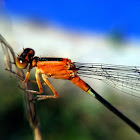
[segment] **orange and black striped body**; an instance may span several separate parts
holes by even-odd
[[[90,92],[90,86],[85,83],[77,74],[78,69],[76,67],[74,64],[75,63],[70,61],[72,60],[65,58],[61,58],[43,57],[38,57],[34,56],[35,53],[33,49],[27,48],[23,50],[23,51],[17,58],[16,63],[19,68],[25,68],[29,65],[28,71],[26,75],[25,82],[26,84],[29,80],[30,74],[30,70],[34,67],[36,67],[36,75],[35,73],[37,83],[39,88],[39,92],[35,91],[37,92],[34,91],[34,93],[43,93],[43,88],[40,80],[40,76],[47,85],[51,88],[54,93],[54,96],[47,96],[43,97],[43,94],[40,98],[42,99],[51,98],[56,98],[59,96],[57,92],[53,87],[50,82],[49,83],[48,77],[51,77],[57,79],[62,79],[69,80],[76,85],[82,89],[90,94],[91,90]]]
[[[38,94],[37,96],[36,96],[38,100],[42,100],[50,98],[58,98],[59,96],[59,95],[52,85],[48,79],[48,77],[52,77],[58,79],[62,79],[69,80],[76,85],[88,93],[93,96],[111,111],[119,117],[129,125],[140,134],[140,128],[135,123],[130,120],[118,110],[103,98],[79,77],[77,74],[78,69],[76,67],[73,62],[70,61],[72,60],[65,58],[58,58],[42,57],[44,58],[34,57],[34,55],[35,53],[33,49],[29,48],[25,48],[22,53],[17,57],[16,62],[17,66],[22,69],[26,68],[28,65],[29,64],[28,72],[26,74],[25,83],[29,82],[30,72],[33,67],[37,67],[35,77],[36,75],[36,81],[33,81],[38,84],[39,89],[39,93],[38,91],[30,90],[26,90],[26,91]],[[50,87],[54,94],[55,95],[38,95],[42,93],[43,93],[43,89],[42,84],[40,80],[40,76],[46,85],[47,84]]]

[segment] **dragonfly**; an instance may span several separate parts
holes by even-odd
[[[40,91],[30,90],[25,90],[36,94],[36,99],[38,100],[42,100],[50,98],[58,98],[59,94],[58,93],[50,82],[48,78],[51,77],[56,79],[60,79],[69,80],[74,84],[89,94],[94,97],[112,112],[115,114],[124,121],[137,132],[140,134],[140,127],[124,115],[117,109],[111,104],[107,101],[101,96],[89,85],[83,80],[80,78],[83,77],[94,78],[102,81],[122,91],[132,95],[133,96],[140,97],[140,67],[131,66],[115,65],[108,64],[90,63],[85,63],[73,62],[69,59],[67,58],[45,57],[41,57],[35,56],[35,51],[31,48],[25,48],[21,54],[17,56],[16,63],[16,64],[20,69],[24,69],[28,68],[24,82],[27,83],[29,82],[31,70],[35,67],[36,67],[35,78],[36,76],[36,81],[31,81],[37,83],[39,90]],[[42,79],[44,83],[45,84],[49,86],[53,93],[53,95],[42,95],[43,91],[43,84],[40,79]]]

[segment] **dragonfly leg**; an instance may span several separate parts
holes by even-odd
[[[43,95],[41,98],[45,99],[50,98],[58,98],[59,96],[59,94],[57,92],[48,79],[48,77],[44,74],[41,75],[41,76],[44,82],[49,86],[52,91],[53,91],[54,95],[48,95],[50,96],[46,95]],[[39,94],[38,98],[40,96]],[[43,98],[43,96],[44,96],[44,97]]]
[[[20,76],[15,72],[7,69],[4,70],[8,71],[14,75],[19,79],[22,81],[25,81],[25,79]],[[29,80],[29,79],[28,77],[28,81],[34,83],[38,83],[34,80]],[[42,84],[45,85],[44,81]]]
[[[38,94],[42,94],[43,93],[43,89],[42,84],[40,80],[39,75],[40,74],[37,70],[35,74],[36,80],[37,81],[32,81],[30,82],[37,83],[38,87],[39,87],[39,91],[29,90],[24,90],[27,92]],[[30,71],[29,69],[26,75],[25,82],[26,84],[29,80],[30,75]]]
[[[33,80],[28,80],[33,83],[37,83],[37,81]],[[46,85],[46,83],[45,82],[41,82],[42,85]]]
[[[42,74],[41,77],[45,83],[46,84],[50,87],[54,94],[55,95],[37,95],[35,98],[35,100],[43,100],[51,98],[58,98],[59,96],[59,95],[48,79],[48,77],[44,74]],[[36,73],[36,78],[38,86],[40,86],[41,85],[42,87],[39,77],[39,73]],[[39,94],[42,92],[40,91],[41,92],[31,90],[28,90],[28,92]],[[40,90],[40,87],[39,88]]]
[[[59,96],[59,95],[48,79],[48,78],[45,74],[41,74],[41,77],[46,84],[50,87],[54,94],[55,95],[37,95],[38,98],[42,97],[41,98],[41,99],[54,98],[58,98]],[[39,94],[43,93],[43,89],[42,84],[39,77],[40,71],[38,70],[36,70],[36,75],[35,73],[37,83],[39,88],[39,92],[35,91],[30,90],[32,91],[28,91],[30,92]]]
[[[36,98],[36,100],[43,100],[53,98],[59,98],[53,95],[37,95]]]
[[[43,79],[44,83],[48,85],[51,89],[53,91],[54,95],[37,95],[35,98],[35,100],[43,100],[51,98],[58,98],[59,96],[59,95],[48,79],[48,78],[45,74],[41,74],[41,78]],[[43,89],[42,84],[40,80],[39,75],[40,74],[37,70],[36,73],[36,81],[38,85],[39,89],[40,92],[32,90],[25,90],[32,93],[39,94],[43,93]]]
[[[43,89],[39,76],[40,73],[36,70],[36,75],[35,73],[37,83],[39,88],[39,89],[40,93],[39,91],[40,94],[43,93]]]
[[[24,80],[26,84],[29,80],[30,76],[30,68],[26,74],[25,80]]]

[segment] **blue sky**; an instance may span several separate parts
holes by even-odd
[[[120,29],[124,31],[128,36],[135,36],[139,37],[140,35],[140,1],[138,0],[119,0],[115,1],[111,0],[72,0],[68,1],[64,0],[21,0],[5,0],[5,7],[9,14],[13,14],[23,17],[21,16],[34,17],[38,17],[44,20],[53,21],[65,27],[71,27],[77,29],[81,29],[95,31],[103,32],[107,33],[111,31],[113,29]]]

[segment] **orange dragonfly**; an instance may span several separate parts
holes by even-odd
[[[32,68],[36,67],[36,71],[35,75],[37,80],[33,82],[38,83],[39,91],[29,90],[27,91],[37,94],[36,98],[37,100],[41,100],[51,98],[57,98],[60,96],[59,95],[48,79],[50,77],[58,79],[62,79],[69,80],[76,85],[89,94],[93,96],[111,111],[124,121],[136,131],[140,134],[140,127],[133,122],[124,115],[107,101],[102,97],[85,82],[78,76],[80,75],[88,77],[92,77],[93,75],[99,77],[103,77],[98,79],[103,81],[107,81],[107,83],[112,85],[112,83],[120,88],[121,87],[125,88],[127,89],[123,91],[129,94],[130,90],[132,92],[134,96],[140,97],[139,90],[140,92],[140,83],[139,85],[140,79],[140,71],[138,67],[133,67],[116,65],[94,64],[88,64],[72,62],[70,59],[64,58],[41,57],[33,56],[35,55],[35,51],[31,48],[27,48],[23,50],[23,52],[17,57],[16,62],[16,64],[19,68],[24,69],[28,66],[28,70],[26,74],[25,81],[24,79],[25,83],[28,83],[30,76],[30,72]],[[40,78],[41,77],[45,84],[46,84],[50,87],[54,94],[55,95],[42,95],[43,91],[42,82],[41,84]]]
[[[70,61],[72,60],[65,58],[58,58],[44,57],[40,58],[38,57],[34,57],[35,52],[34,51],[33,49],[27,48],[17,57],[16,62],[16,64],[19,68],[24,69],[29,65],[29,67],[28,71],[26,75],[25,82],[26,84],[29,80],[30,74],[30,72],[33,67],[37,67],[35,77],[36,75],[36,81],[38,85],[39,89],[39,93],[38,91],[33,91],[33,90],[30,92],[39,94],[43,93],[43,89],[39,76],[41,76],[41,77],[46,84],[50,87],[54,94],[53,96],[49,95],[37,95],[37,100],[41,100],[51,98],[58,98],[59,96],[59,95],[52,85],[48,79],[50,77],[58,79],[62,79],[69,80],[76,85],[85,91],[92,95],[93,95],[92,90],[91,92],[91,87],[80,78],[77,74],[78,68],[73,64],[75,63]]]

